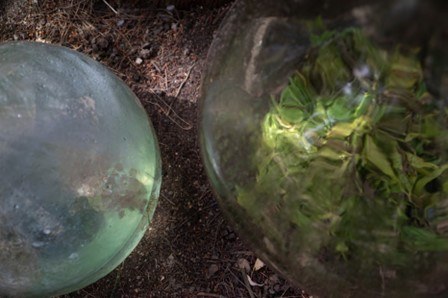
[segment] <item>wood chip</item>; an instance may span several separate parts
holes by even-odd
[[[254,272],[255,271],[258,271],[259,270],[265,266],[264,262],[262,261],[258,258],[257,258],[253,267]]]

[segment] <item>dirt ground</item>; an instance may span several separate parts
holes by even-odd
[[[305,297],[302,291],[292,286],[278,275],[265,266],[258,269],[260,264],[255,255],[233,230],[221,213],[217,202],[208,184],[200,159],[197,135],[198,104],[201,75],[210,43],[229,6],[209,9],[198,6],[186,10],[158,8],[133,4],[139,1],[63,0],[0,0],[0,41],[21,40],[32,40],[62,45],[84,53],[106,65],[129,85],[142,102],[155,128],[160,145],[163,167],[163,181],[159,204],[150,228],[136,249],[116,270],[92,285],[63,297],[297,297]]]

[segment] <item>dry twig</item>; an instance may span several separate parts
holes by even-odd
[[[165,107],[163,107],[157,103],[150,101],[149,102],[159,107],[168,118],[179,127],[183,130],[188,130],[192,129],[193,126],[188,122],[178,115],[171,106],[166,103],[160,96],[155,93],[154,94],[159,100],[159,101],[163,103]],[[169,116],[171,111],[174,115],[174,117]]]
[[[181,91],[181,90],[190,76],[191,72],[195,65],[194,63],[188,70],[188,71],[184,80],[183,80],[178,88],[174,97],[177,98],[179,95]]]
[[[104,3],[117,15],[118,15],[118,11],[113,8],[106,0],[103,0]]]
[[[245,271],[243,270],[245,269],[240,269],[240,271],[242,275],[244,282],[246,288],[250,296],[250,298],[255,298],[255,296],[253,292],[248,279]]]

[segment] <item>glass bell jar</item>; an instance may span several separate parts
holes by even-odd
[[[201,110],[201,149],[207,172],[224,212],[261,258],[314,297],[448,297],[448,17],[448,2],[441,0],[344,1],[330,0],[248,0],[237,2],[230,10],[212,44],[203,83]]]
[[[63,47],[31,42],[13,42],[0,45],[0,291],[0,297],[50,297],[79,289],[101,278],[117,266],[134,248],[142,237],[155,209],[161,181],[159,149],[152,125],[137,98],[126,85],[105,67],[84,55]]]

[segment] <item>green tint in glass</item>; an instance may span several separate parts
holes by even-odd
[[[201,118],[202,151],[207,171],[224,210],[262,258],[310,293],[324,297],[395,297],[447,295],[448,287],[448,66],[446,4],[442,1],[293,1],[247,1],[238,2],[230,12],[209,52],[209,65],[204,79]]]
[[[37,43],[17,42],[0,45],[0,296],[42,297],[70,292],[94,282],[114,269],[136,247],[152,217],[157,201],[161,180],[159,151],[154,131],[145,111],[131,90],[105,67],[84,55],[63,47]]]

